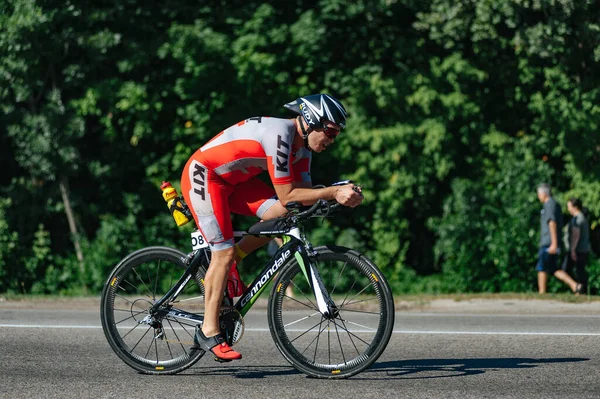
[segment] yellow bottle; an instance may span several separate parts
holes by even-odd
[[[191,219],[191,215],[183,199],[179,197],[177,192],[175,188],[171,186],[170,182],[163,181],[162,185],[160,186],[164,200],[166,201],[169,209],[174,219],[178,226],[186,225]]]

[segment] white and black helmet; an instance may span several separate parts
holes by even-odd
[[[325,121],[329,121],[338,125],[343,129],[346,124],[347,112],[341,102],[327,94],[316,94],[302,97],[296,100],[286,104],[283,106],[302,116],[304,120],[311,129],[318,129],[322,128]]]

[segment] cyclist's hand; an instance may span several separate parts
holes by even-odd
[[[361,191],[360,187],[356,186],[353,184],[346,184],[348,185],[339,186],[336,192],[335,196],[335,200],[339,203],[345,206],[351,207],[355,207],[361,204],[364,198]]]

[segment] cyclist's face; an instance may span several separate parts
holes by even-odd
[[[322,130],[329,139],[334,140],[339,134],[341,130],[341,127],[332,122],[326,121],[325,121],[323,125],[324,125]]]
[[[339,125],[332,123],[334,122],[324,121],[324,128],[314,129],[314,134],[309,135],[309,141],[311,136],[314,136],[314,143],[310,144],[311,148],[316,152],[320,152],[324,150],[329,145],[333,143],[335,139],[339,134],[341,129]]]

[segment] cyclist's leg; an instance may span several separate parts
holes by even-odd
[[[186,201],[190,207],[196,223],[211,247],[211,260],[204,279],[205,295],[205,311],[202,329],[204,337],[200,336],[199,344],[207,344],[203,338],[212,338],[220,333],[219,322],[220,309],[227,276],[234,259],[235,254],[230,211],[228,204],[228,198],[234,191],[234,186],[229,185],[211,170],[207,168],[198,160],[192,157],[184,169],[181,182],[182,192]],[[223,358],[220,352],[221,344],[214,350],[212,346],[204,349],[211,349],[216,356]],[[242,357],[238,353],[228,349],[229,355],[227,359]],[[213,342],[219,342],[215,338]]]
[[[219,320],[220,307],[223,300],[223,294],[225,287],[227,276],[235,254],[233,246],[219,250],[211,250],[211,259],[209,267],[206,273],[204,282],[205,288],[205,313],[204,322],[202,328],[204,334],[208,337],[216,335],[220,333]]]
[[[286,209],[276,197],[274,189],[262,181],[257,178],[252,178],[246,182],[242,183],[235,187],[235,191],[233,195],[229,197],[229,205],[232,212],[238,214],[249,216],[256,216],[262,220],[269,220],[283,215],[287,213]],[[272,239],[249,236],[245,236],[236,244],[244,254],[248,254],[268,243]],[[236,263],[242,259],[239,253],[236,257]]]

